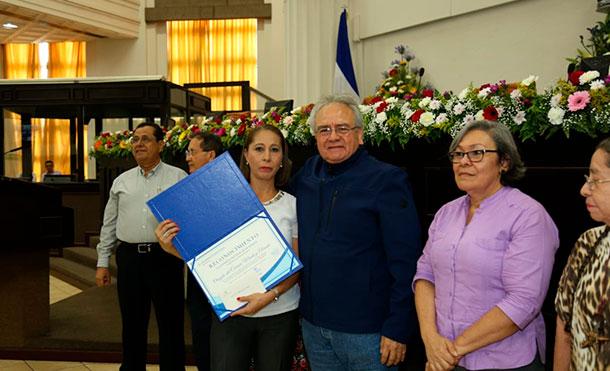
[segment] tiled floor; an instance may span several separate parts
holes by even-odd
[[[115,371],[119,369],[119,364],[82,362],[65,362],[43,361],[21,360],[0,360],[0,371],[60,371],[64,370],[75,371]],[[50,304],[54,303],[81,292],[81,290],[50,275]],[[159,370],[158,365],[148,365],[146,371],[154,371]],[[187,366],[186,371],[195,371],[198,369],[193,366]]]

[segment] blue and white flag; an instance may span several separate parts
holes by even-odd
[[[345,8],[340,17],[337,42],[337,47],[335,71],[333,91],[336,94],[345,94],[353,96],[357,102],[360,102],[360,98],[353,66],[351,56],[348,33],[347,22],[347,14]]]

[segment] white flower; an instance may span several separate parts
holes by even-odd
[[[242,121],[239,117],[236,121],[236,125],[240,125],[242,122]]]
[[[293,117],[291,116],[287,116],[283,119],[283,123],[286,125],[291,125],[294,121]]]
[[[359,108],[362,114],[365,115],[369,113],[373,110],[373,107],[370,105],[359,105]]]
[[[519,89],[515,89],[510,93],[510,97],[514,100],[515,100],[519,99],[522,95],[521,91]]]
[[[491,92],[491,89],[488,87],[479,91],[478,96],[480,98],[484,98],[488,96]]]
[[[237,131],[236,128],[237,127],[232,127],[230,131],[230,136],[233,137],[235,136]]]
[[[425,113],[421,114],[419,121],[423,126],[427,127],[431,125],[435,122],[435,116],[433,113],[429,112],[423,112]]]
[[[599,79],[592,81],[590,85],[590,90],[596,90],[601,89],[605,87],[605,85],[603,81]]]
[[[497,109],[496,110],[498,114],[498,117],[501,117],[504,111],[504,107],[499,106],[495,108]]]
[[[446,121],[447,121],[447,114],[445,113],[440,113],[436,118],[436,123],[442,123]]]
[[[299,113],[301,113],[302,109],[302,107],[300,106],[296,108],[291,111],[291,115],[292,113],[293,115]]]
[[[521,82],[522,85],[527,86],[531,85],[532,83],[537,81],[539,76],[531,75],[529,76]]]
[[[231,120],[230,118],[226,118],[226,119],[222,121],[222,125],[225,126],[229,125],[231,124]]]
[[[566,112],[562,109],[557,107],[552,107],[549,111],[547,115],[552,125],[559,125],[563,122],[563,118]]]
[[[557,94],[552,97],[551,98],[550,103],[551,107],[558,107],[560,103],[562,96],[560,93],[558,94]]]
[[[431,98],[429,97],[424,97],[419,103],[419,107],[423,109],[426,108],[431,101]]]
[[[523,111],[518,111],[516,115],[513,117],[513,121],[518,125],[520,125],[524,122],[526,121],[525,112]]]
[[[398,80],[396,84],[398,85],[402,85],[403,83],[402,79],[401,81],[400,79],[399,82]]]
[[[484,120],[483,110],[479,110],[475,115],[476,116],[474,116],[477,121]]]
[[[390,93],[391,92],[395,92],[397,89],[397,87],[395,86],[393,86],[389,88]]]
[[[288,138],[289,133],[288,130],[284,129],[279,130],[281,131],[284,138]]]
[[[465,116],[463,122],[465,125],[470,123],[471,122],[475,121],[475,117],[471,114]]]
[[[404,103],[400,109],[400,110],[403,115],[405,120],[409,119],[413,114],[415,112],[411,110],[410,107],[409,103]]]
[[[377,123],[382,123],[386,121],[387,120],[387,116],[385,112],[385,111],[378,113],[375,117],[374,121]]]
[[[439,109],[441,107],[441,103],[440,101],[435,99],[436,100],[432,100],[428,105],[430,109],[435,110]]]
[[[386,99],[385,98],[385,102],[389,104],[396,104],[394,103],[398,102],[398,98],[396,97],[390,97]]]
[[[588,71],[579,76],[579,81],[580,85],[586,84],[587,83],[593,80],[598,78],[600,75],[598,71],[592,70],[593,71]]]
[[[385,83],[384,86],[390,86],[391,85],[391,81],[389,81]]]
[[[373,109],[377,110],[377,108],[381,105],[383,101],[379,101],[375,103],[372,106]]]
[[[466,108],[465,105],[461,104],[462,103],[457,103],[453,108],[453,113],[457,115],[462,114]]]
[[[466,97],[469,92],[470,89],[469,88],[465,88],[459,93],[458,98],[461,101],[463,101]]]

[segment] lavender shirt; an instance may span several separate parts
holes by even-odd
[[[483,201],[467,226],[466,220],[471,198],[464,196],[446,204],[438,211],[430,227],[428,240],[418,264],[414,282],[421,279],[429,281],[435,285],[435,303],[437,327],[440,335],[453,340],[496,305],[521,329],[511,336],[465,355],[458,365],[472,370],[495,368],[514,368],[526,365],[533,362],[537,348],[544,363],[545,349],[545,326],[540,312],[548,287],[556,250],[559,244],[557,229],[550,216],[538,202],[514,188],[504,187]]]

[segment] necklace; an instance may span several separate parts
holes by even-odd
[[[281,198],[283,196],[284,192],[280,190],[274,197],[267,201],[262,202],[263,205],[266,206],[271,204],[275,202]]]

